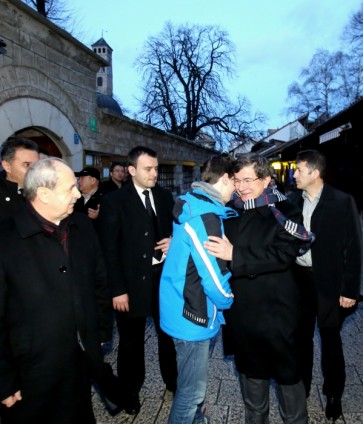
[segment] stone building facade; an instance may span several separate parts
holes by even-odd
[[[126,160],[127,152],[136,145],[146,145],[158,151],[160,167],[160,183],[177,194],[189,187],[191,181],[199,178],[201,164],[216,152],[123,116],[120,112],[98,102],[96,89],[98,70],[107,69],[109,62],[95,51],[89,48],[18,0],[0,0],[0,37],[6,45],[0,56],[0,144],[9,136],[17,134],[34,139],[47,154],[64,158],[74,170],[78,170],[87,164],[98,167],[105,179],[108,175],[108,167],[113,160]]]

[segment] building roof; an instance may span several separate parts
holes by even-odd
[[[95,43],[91,45],[92,49],[94,47],[107,46],[112,52],[113,50],[109,45],[104,39],[102,36],[100,39],[95,42]]]
[[[96,93],[97,99],[97,106],[102,109],[106,109],[108,111],[118,115],[123,115],[122,110],[119,104],[118,103],[112,96],[99,93]]]

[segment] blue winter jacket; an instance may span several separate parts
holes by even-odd
[[[162,329],[172,337],[188,341],[199,341],[209,339],[216,335],[224,320],[222,310],[230,308],[233,298],[228,280],[231,275],[224,261],[209,255],[203,246],[209,235],[222,237],[224,233],[223,220],[236,215],[235,211],[222,205],[212,193],[219,193],[210,185],[203,182],[198,185],[209,186],[208,193],[199,188],[179,197],[176,201],[173,213],[175,220],[173,230],[173,237],[168,251],[161,278],[160,287],[160,324]]]

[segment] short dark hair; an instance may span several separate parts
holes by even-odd
[[[297,165],[300,162],[306,162],[306,165],[309,170],[312,171],[316,169],[319,171],[321,178],[324,178],[326,170],[326,159],[324,155],[320,152],[316,150],[310,149],[308,150],[304,150],[297,153],[296,161]]]
[[[230,178],[232,178],[234,174],[234,170],[235,160],[230,156],[226,154],[217,155],[212,157],[204,163],[201,176],[201,180],[208,183],[213,184],[217,183],[220,177],[227,173]]]
[[[114,172],[113,171],[116,166],[120,166],[124,168],[125,166],[125,164],[121,162],[117,161],[118,162],[112,162],[110,166],[110,172]]]
[[[137,146],[130,151],[128,155],[128,166],[132,166],[136,168],[137,162],[137,161],[140,156],[145,154],[154,158],[157,158],[157,152],[150,148],[143,146]]]
[[[39,153],[39,147],[37,143],[30,139],[25,138],[21,137],[11,136],[2,144],[1,155],[1,160],[9,162],[15,157],[16,150],[20,148],[33,151]]]
[[[249,166],[253,165],[257,178],[264,179],[272,174],[273,171],[271,167],[268,159],[264,157],[254,153],[245,153],[247,154],[240,155],[236,161],[235,168],[235,173],[238,173],[242,169]]]

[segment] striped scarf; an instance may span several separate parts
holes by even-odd
[[[306,230],[304,226],[289,219],[275,207],[275,203],[287,200],[287,197],[276,189],[266,188],[260,196],[254,199],[249,199],[245,202],[235,193],[232,199],[232,203],[235,208],[239,210],[249,210],[264,206],[268,206],[272,212],[277,222],[288,232],[295,237],[303,241],[303,243],[300,248],[298,256],[304,255],[310,248],[315,239],[315,234]]]

